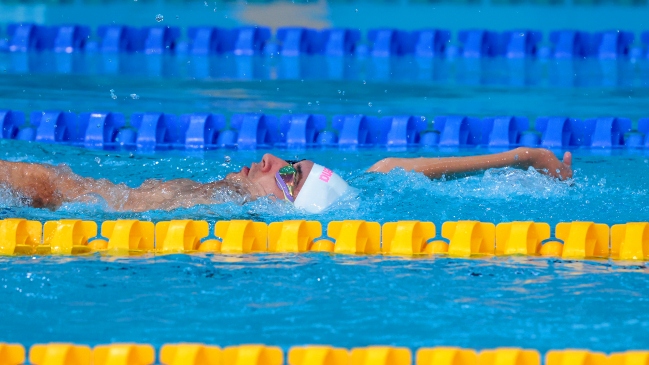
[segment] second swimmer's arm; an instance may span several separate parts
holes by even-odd
[[[493,168],[511,167],[523,169],[533,167],[551,176],[563,179],[572,177],[571,160],[570,152],[565,154],[563,163],[556,158],[553,153],[545,149],[517,148],[517,149],[505,152],[487,155],[460,157],[438,158],[386,158],[373,165],[368,171],[373,172],[388,172],[398,167],[410,171],[421,172],[430,178],[435,179],[443,177],[459,177]]]

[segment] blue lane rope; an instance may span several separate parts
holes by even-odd
[[[481,118],[462,116],[436,116],[431,121],[421,116],[405,115],[381,117],[358,115],[334,115],[329,122],[326,116],[313,114],[288,114],[278,117],[268,114],[253,113],[232,115],[228,123],[223,115],[203,113],[177,115],[161,113],[133,113],[128,121],[122,113],[104,112],[75,113],[59,111],[33,111],[27,119],[24,112],[12,110],[0,110],[1,139],[7,139],[58,144],[101,149],[152,150],[184,149],[197,150],[224,148],[252,149],[261,148],[295,149],[331,147],[345,149],[374,147],[392,149],[426,147],[475,147],[512,148],[521,146],[563,149],[586,148],[604,150],[619,148],[649,148],[649,118],[639,119],[635,130],[631,119],[614,117],[578,119],[561,116],[537,118],[532,127],[527,118],[518,116],[504,116]]]

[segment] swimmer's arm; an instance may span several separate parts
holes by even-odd
[[[564,156],[564,162],[559,161],[553,153],[545,149],[518,148],[514,150],[495,154],[476,156],[440,158],[386,158],[373,165],[368,171],[373,172],[388,172],[396,168],[402,168],[408,171],[414,171],[422,173],[432,179],[437,179],[444,176],[449,178],[460,177],[495,168],[510,167],[522,169],[533,167],[548,175],[563,179],[570,178],[572,174],[570,152]]]
[[[53,172],[51,168],[39,164],[4,161],[0,160],[0,185],[4,186],[30,200],[31,205],[38,207],[55,207],[61,204],[61,197],[58,193],[57,187],[53,186],[52,179]]]
[[[81,195],[87,193],[87,183],[95,180],[83,178],[70,172],[67,172],[49,165],[34,163],[12,162],[0,160],[0,186],[4,186],[17,193],[28,200],[30,205],[36,207],[55,208],[66,202],[71,201]]]

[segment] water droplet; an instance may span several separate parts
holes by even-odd
[[[518,161],[519,160],[519,156],[517,153],[514,157],[515,161]]]
[[[425,121],[426,119],[426,117],[424,116],[419,117],[421,118],[421,121]]]
[[[363,80],[363,84],[365,85],[366,84],[366,80]]]
[[[316,101],[316,105],[319,105],[319,101],[317,99]]]
[[[369,102],[368,105],[370,107],[374,106],[373,105],[372,102]]]
[[[355,9],[355,12],[358,12],[358,9]]]
[[[140,98],[139,95],[138,95],[134,93],[129,95],[131,96],[130,97],[134,100],[138,100]]]
[[[179,15],[176,15],[176,19],[179,19]]]
[[[231,157],[226,155],[224,158],[225,162],[226,163],[230,163],[231,161]]]
[[[311,106],[312,104],[312,102],[308,102],[308,106]]]
[[[110,89],[109,91],[111,94],[115,92],[115,90],[114,89]]]
[[[162,22],[164,20],[164,16],[161,14],[157,14],[155,18],[156,21],[158,22]]]
[[[207,1],[204,1],[204,4],[207,8],[208,4]]]
[[[338,94],[341,94],[341,90],[338,90]]]
[[[118,99],[117,98],[117,95],[113,94],[111,94],[111,98],[114,100]]]
[[[281,89],[277,88],[277,92],[278,91]]]
[[[385,93],[389,92],[386,90],[388,89],[384,90],[384,94]]]
[[[380,114],[382,112],[379,108],[378,113]]]
[[[557,175],[558,174],[560,173],[560,169],[557,168],[556,171]]]
[[[101,159],[99,157],[95,157],[94,161],[99,164],[100,162],[101,164]]]

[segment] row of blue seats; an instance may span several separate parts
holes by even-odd
[[[643,46],[634,47],[635,35],[631,32],[614,30],[594,33],[572,30],[551,31],[548,41],[552,46],[542,46],[542,32],[530,30],[517,30],[498,32],[481,29],[463,30],[458,33],[457,42],[460,46],[451,46],[451,32],[439,29],[428,29],[413,31],[393,29],[372,29],[367,32],[367,38],[362,41],[360,29],[331,29],[319,30],[297,27],[278,28],[273,40],[269,27],[245,27],[230,29],[211,27],[189,27],[184,41],[179,27],[159,26],[139,28],[120,25],[99,26],[94,41],[90,41],[91,27],[78,25],[46,26],[31,24],[10,24],[7,29],[8,40],[0,42],[0,49],[12,52],[47,51],[70,53],[79,51],[94,52],[143,52],[149,54],[177,53],[182,54],[214,54],[231,53],[239,55],[276,54],[287,56],[321,54],[334,56],[357,55],[369,55],[379,57],[414,55],[418,57],[429,57],[458,55],[471,58],[504,56],[510,58],[536,57],[575,58],[591,57],[608,58],[626,57],[633,53],[636,57],[647,56],[646,49],[649,44],[649,31],[642,33],[640,40]]]
[[[598,148],[633,147],[649,147],[649,118],[639,120],[637,130],[632,130],[631,119],[611,117],[582,120],[565,117],[538,117],[532,130],[528,118],[512,116],[493,117],[481,119],[463,116],[437,116],[431,125],[424,117],[403,115],[379,118],[361,115],[333,115],[330,127],[325,115],[305,114],[289,114],[278,117],[266,114],[232,114],[228,125],[223,115],[204,113],[185,114],[180,116],[161,113],[137,113],[132,115],[128,124],[122,113],[103,112],[83,113],[79,114],[57,111],[32,112],[28,122],[21,111],[0,110],[0,123],[2,127],[2,138],[51,143],[61,143],[95,148],[182,149],[205,149],[225,147],[236,147],[244,149],[278,147],[293,148],[337,146],[344,147],[473,146],[505,147],[520,146],[542,146],[550,148],[566,148],[585,147]]]

